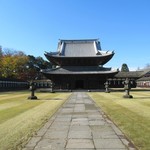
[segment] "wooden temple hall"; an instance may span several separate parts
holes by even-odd
[[[89,90],[96,89],[104,89],[106,85],[104,85],[107,80],[109,81],[110,86],[117,86],[115,87],[123,86],[122,82],[127,76],[126,72],[125,74],[111,68],[107,68],[103,66],[113,57],[114,53],[113,51],[102,51],[100,43],[98,39],[86,39],[84,40],[59,40],[58,45],[57,51],[55,52],[46,52],[45,55],[48,60],[54,65],[53,69],[47,69],[41,70],[42,74],[49,79],[50,79],[54,87],[54,89],[68,89],[72,90],[79,89],[85,89]],[[135,73],[130,72],[131,79],[135,83],[135,79],[139,78],[140,74],[133,72]]]

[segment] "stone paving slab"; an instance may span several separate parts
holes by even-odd
[[[66,144],[67,141],[65,140],[60,139],[62,140],[60,140],[56,139],[58,140],[46,139],[42,139],[35,147],[34,149],[37,150],[64,150],[64,148]]]
[[[76,149],[83,148],[85,149],[94,148],[93,140],[89,139],[69,139],[67,144],[66,148],[72,148]]]
[[[75,131],[70,131],[68,135],[68,138],[71,139],[92,139],[92,135],[90,130],[86,130],[88,131],[79,131],[81,132]]]
[[[68,100],[58,111],[37,133],[28,143],[23,150],[136,150],[135,148],[129,147],[130,143],[125,137],[121,131],[107,118],[100,108],[96,106],[92,99],[84,92],[74,92]]]
[[[112,139],[108,138],[110,139],[94,139],[94,143],[96,148],[107,149],[105,148],[110,149],[125,149],[126,148],[125,145],[123,145],[120,139]]]

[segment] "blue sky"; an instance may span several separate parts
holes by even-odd
[[[128,65],[131,70],[145,67],[150,61],[150,0],[0,0],[0,45],[4,48],[12,48],[16,50],[22,50],[28,55],[41,56],[45,59],[44,55],[44,51],[56,51],[57,45],[59,39],[86,39],[99,38],[103,50],[114,50],[115,54],[113,58],[104,66],[115,68],[119,68],[124,62]]]

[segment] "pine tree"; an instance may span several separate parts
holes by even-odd
[[[125,64],[122,64],[121,72],[129,72],[129,68],[128,68],[127,64],[123,63]]]

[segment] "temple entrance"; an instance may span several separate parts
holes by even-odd
[[[82,80],[76,80],[75,85],[75,89],[84,89],[84,81]]]

